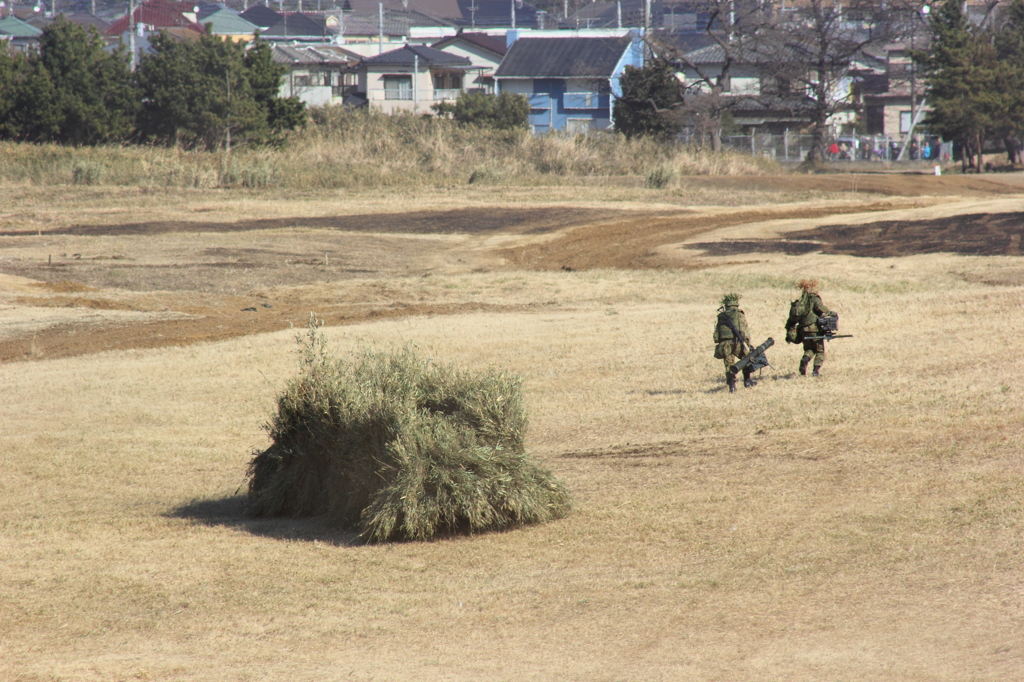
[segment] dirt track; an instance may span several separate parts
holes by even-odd
[[[702,235],[724,228],[766,221],[792,221],[935,205],[945,191],[973,197],[1011,195],[1022,191],[1020,183],[991,178],[859,175],[851,176],[692,179],[692,184],[711,183],[739,188],[752,183],[782,191],[855,189],[860,200],[841,203],[801,203],[718,210],[679,209],[647,211],[548,206],[519,209],[471,208],[444,211],[255,219],[221,222],[188,220],[100,224],[73,224],[36,232],[12,229],[0,231],[0,273],[33,280],[5,296],[14,306],[124,312],[128,317],[118,320],[79,317],[40,326],[29,333],[0,333],[0,362],[65,357],[109,350],[189,344],[283,329],[301,324],[312,309],[333,325],[372,319],[490,309],[487,305],[414,300],[389,290],[386,282],[438,272],[677,268],[697,268],[714,266],[714,256],[775,252],[797,255],[816,252],[885,258],[940,251],[977,255],[1019,255],[1024,212],[981,214],[914,221],[886,221],[858,225],[830,224],[771,239],[694,241]],[[670,256],[658,248],[688,241],[692,258]],[[316,285],[351,282],[328,297]]]

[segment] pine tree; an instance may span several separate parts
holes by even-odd
[[[999,62],[998,55],[989,35],[969,23],[958,0],[944,0],[931,15],[930,24],[934,36],[930,50],[914,52],[913,58],[923,65],[928,79],[928,100],[931,110],[924,122],[927,127],[947,140],[959,141],[964,151],[964,165],[972,165],[979,173],[984,169],[983,152],[986,136],[998,127],[1008,114],[1008,100],[999,89],[1006,80],[1010,69]]]
[[[615,130],[630,138],[642,136],[669,137],[679,132],[682,127],[681,107],[683,103],[683,86],[676,77],[675,70],[667,60],[654,58],[641,68],[626,66],[621,79],[622,94],[616,97],[613,112]]]
[[[304,105],[295,98],[284,100],[276,96],[284,68],[271,60],[269,47],[258,40],[248,54],[244,45],[206,33],[197,41],[179,41],[161,32],[152,42],[155,54],[144,56],[138,68],[138,78],[143,94],[143,108],[139,118],[139,128],[142,138],[164,144],[211,150],[233,147],[241,143],[265,143],[273,140],[277,132],[299,126],[304,118]]]
[[[17,138],[17,126],[13,118],[17,101],[17,93],[20,89],[20,84],[26,75],[26,62],[22,53],[13,53],[8,51],[6,41],[0,41],[0,138]]]
[[[8,94],[0,97],[0,132],[6,136],[31,141],[51,141],[77,145],[124,140],[132,133],[138,98],[132,82],[127,60],[122,52],[108,53],[101,38],[93,28],[86,30],[61,16],[43,31],[38,51],[19,62],[10,62],[6,70],[9,87],[1,88]],[[5,116],[3,99],[8,103]]]
[[[1024,0],[1012,0],[995,34],[994,43],[1000,64],[1004,67],[1003,81],[998,88],[1007,101],[1005,105],[1007,112],[1005,120],[999,131],[1004,143],[1010,163],[1016,165],[1022,162],[1021,152],[1024,141]]]

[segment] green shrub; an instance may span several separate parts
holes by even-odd
[[[493,530],[560,518],[569,512],[571,501],[565,487],[523,451],[527,420],[522,403],[520,378],[498,371],[466,372],[419,357],[410,347],[391,352],[367,350],[348,361],[334,360],[328,353],[315,321],[303,342],[303,367],[277,399],[277,411],[267,426],[273,445],[255,455],[248,468],[248,511],[254,515],[325,515],[334,526],[357,531],[367,541],[426,539],[451,533]]]
[[[655,167],[648,172],[645,181],[645,186],[650,189],[663,189],[668,187],[675,178],[675,171],[669,166],[662,164]]]
[[[461,93],[455,102],[440,102],[431,106],[438,116],[448,116],[460,123],[504,130],[524,129],[528,127],[530,108],[528,100],[524,95],[504,92],[497,95],[493,95],[477,92]]]

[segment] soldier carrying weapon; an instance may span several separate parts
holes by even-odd
[[[725,361],[726,379],[730,392],[736,392],[736,374],[742,370],[745,387],[754,387],[757,382],[751,376],[755,368],[767,365],[756,365],[750,362],[739,364],[752,356],[748,329],[744,311],[738,308],[739,295],[734,293],[724,294],[721,301],[713,337],[716,344],[714,357]]]
[[[837,335],[838,323],[838,314],[828,309],[824,304],[818,292],[818,282],[814,280],[801,280],[797,286],[802,292],[800,298],[792,302],[786,325],[787,334],[786,339],[788,343],[802,343],[804,352],[799,365],[800,374],[806,376],[808,364],[813,360],[812,376],[819,377],[821,367],[825,359],[825,341],[851,335]]]

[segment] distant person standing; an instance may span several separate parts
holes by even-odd
[[[786,338],[788,343],[802,343],[804,352],[799,365],[799,374],[806,376],[808,366],[813,359],[812,376],[818,377],[825,358],[825,339],[806,338],[822,335],[818,322],[819,317],[832,317],[837,315],[825,306],[818,292],[818,282],[814,280],[801,280],[797,286],[802,292],[800,298],[792,303],[786,326],[787,334]]]
[[[836,142],[832,142],[828,149],[828,153],[830,160],[836,160],[839,154],[840,150],[839,146]]]
[[[731,394],[736,391],[736,373],[730,368],[746,355],[751,348],[749,341],[750,336],[744,311],[738,308],[739,294],[730,293],[723,295],[716,322],[713,337],[716,344],[714,357],[724,361],[727,385]],[[743,368],[744,387],[754,387],[757,382],[751,376],[753,368]]]

